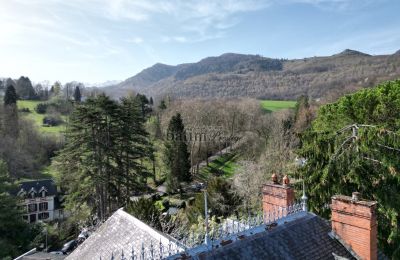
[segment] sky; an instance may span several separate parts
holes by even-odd
[[[92,83],[110,80],[123,80],[158,62],[173,65],[190,62],[196,62],[205,57],[216,56],[229,52],[260,55],[275,58],[297,58],[332,55],[348,48],[372,54],[390,54],[400,49],[400,1],[395,0],[207,0],[0,0],[0,77],[13,77],[27,76],[34,82],[45,80],[67,82],[73,80]]]

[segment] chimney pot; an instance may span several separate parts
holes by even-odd
[[[360,197],[360,193],[358,192],[353,192],[352,195],[352,201],[356,202],[359,201]]]
[[[273,173],[271,177],[272,177],[272,182],[275,184],[279,183],[278,182],[278,178],[276,174],[277,173]]]
[[[287,175],[285,175],[283,179],[283,184],[286,186],[288,186],[290,182],[290,181]]]

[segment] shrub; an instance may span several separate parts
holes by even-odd
[[[63,123],[63,122],[62,118],[58,115],[50,115],[52,116],[47,116],[43,118],[43,124],[46,125],[53,126],[57,126]]]
[[[48,106],[49,105],[44,103],[40,103],[35,107],[35,111],[39,114],[45,114]]]

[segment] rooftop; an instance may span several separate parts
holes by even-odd
[[[140,256],[143,251],[142,248],[148,249],[152,248],[153,249],[152,253],[154,257],[160,259],[160,257],[155,257],[163,250],[159,248],[169,248],[175,253],[183,249],[175,239],[157,231],[138,219],[127,213],[121,209],[119,209],[105,222],[83,243],[65,259],[71,260],[92,259],[112,259],[112,256],[119,260],[123,253],[127,257],[131,257],[131,255],[136,255],[135,259]]]

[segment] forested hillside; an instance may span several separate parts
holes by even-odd
[[[229,53],[216,57],[208,57],[196,63],[191,63],[172,66],[161,64],[157,64],[145,70],[115,86],[105,88],[106,93],[115,97],[120,97],[133,90],[150,96],[159,97],[169,96],[174,97],[248,97],[270,99],[295,99],[304,94],[314,99],[321,98],[333,100],[345,93],[349,93],[364,87],[370,87],[385,80],[394,79],[400,75],[400,55],[396,53],[392,55],[384,55],[374,56],[352,50],[346,50],[338,54],[326,57],[316,57],[292,60],[267,58],[257,55],[246,55]]]

